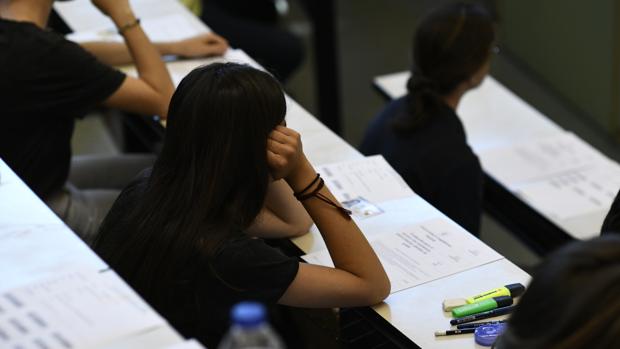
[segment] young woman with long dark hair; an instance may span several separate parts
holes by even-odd
[[[163,149],[153,168],[125,189],[104,221],[94,249],[151,304],[185,335],[196,337],[209,346],[214,346],[227,328],[229,308],[238,301],[252,299],[268,303],[304,307],[337,307],[377,304],[389,294],[390,283],[377,257],[353,221],[342,211],[303,153],[299,134],[283,125],[287,105],[281,88],[273,76],[247,66],[228,63],[197,68],[182,81],[171,101]],[[304,264],[285,256],[256,237],[286,236],[306,232],[310,224],[308,214],[319,228],[335,264],[335,268]],[[301,204],[293,198],[296,192]]]
[[[415,34],[413,45],[413,65],[411,77],[407,84],[408,94],[390,103],[370,125],[361,146],[361,151],[367,155],[382,154],[416,192],[448,216],[472,233],[479,234],[483,175],[479,161],[468,145],[463,126],[455,112],[463,95],[480,84],[488,72],[495,39],[495,31],[492,17],[482,6],[474,4],[456,3],[438,9],[430,13],[422,20]]]

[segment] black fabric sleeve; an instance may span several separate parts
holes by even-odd
[[[31,81],[20,81],[43,113],[51,115],[67,115],[71,117],[81,117],[90,109],[98,105],[104,101],[121,86],[125,78],[125,74],[98,61],[98,59],[75,43],[68,41],[61,37],[56,38],[48,36],[37,43],[45,46],[45,49],[36,51],[42,56],[25,57],[26,60],[32,60],[28,65],[33,71],[25,76]]]
[[[614,200],[609,211],[604,220],[601,230],[601,234],[610,233],[620,233],[620,190]]]
[[[219,279],[229,286],[232,290],[246,295],[250,298],[266,302],[274,303],[278,301],[293,281],[298,271],[299,263],[297,259],[285,256],[278,250],[267,245],[262,239],[242,238],[230,243],[217,254],[213,264],[213,270]]]
[[[483,176],[480,164],[476,161],[468,161],[462,163],[446,173],[444,178],[439,179],[441,186],[439,193],[438,201],[436,205],[438,209],[475,236],[479,236],[483,194]]]

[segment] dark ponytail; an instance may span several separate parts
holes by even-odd
[[[474,4],[456,3],[436,10],[430,13],[423,19],[416,32],[413,45],[413,60],[412,75],[407,84],[408,94],[407,99],[408,115],[395,121],[394,130],[404,135],[412,132],[440,110],[443,104],[442,98],[455,90],[460,84],[473,76],[488,60],[495,38],[495,30],[492,17],[488,11],[480,5]]]

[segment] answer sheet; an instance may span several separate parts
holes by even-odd
[[[376,155],[361,159],[317,166],[317,170],[321,175],[327,185],[338,201],[342,202],[351,200],[360,197],[372,203],[377,204],[386,201],[415,196],[415,194],[408,186],[402,178],[387,162],[381,155]]]
[[[391,293],[393,293],[489,263],[504,258],[472,235],[454,223],[445,218],[435,218],[400,230],[375,239],[370,242],[381,262],[391,282]],[[323,250],[301,257],[308,263],[334,267],[333,263],[327,250]]]
[[[511,189],[528,182],[540,180],[572,171],[586,169],[598,161],[605,160],[605,157],[590,145],[571,133],[566,132],[556,136],[543,138],[515,144],[510,146],[496,148],[484,151],[479,154],[484,170],[501,183]]]
[[[598,211],[608,211],[620,187],[620,167],[617,163],[610,161],[601,161],[591,168],[573,171],[565,173],[519,187],[514,193],[541,212],[546,214],[555,219],[562,220]]]
[[[44,279],[16,288],[0,292],[0,348],[47,349],[88,348],[94,346],[100,346],[112,340],[165,325],[165,321],[157,314],[111,270],[100,272],[76,269],[56,276]]]

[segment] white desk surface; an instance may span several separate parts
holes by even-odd
[[[488,76],[480,87],[466,94],[461,101],[457,113],[463,122],[469,143],[475,152],[479,153],[487,149],[527,140],[557,135],[565,131],[563,129],[512,92],[492,77]],[[585,213],[585,214],[564,219],[555,218],[539,212],[575,239],[588,239],[599,235],[601,226],[607,210]],[[375,84],[391,98],[395,99],[406,94],[406,83],[410,75],[408,71],[379,76],[374,79]]]
[[[527,284],[529,280],[529,275],[505,259],[497,261],[448,277],[437,280],[393,294],[383,304],[373,307],[378,313],[414,342],[423,348],[457,348],[476,347],[472,336],[455,336],[435,340],[434,331],[449,328],[449,319],[441,309],[441,303],[444,298],[462,297],[509,283],[519,282]],[[288,125],[301,133],[305,152],[312,163],[316,165],[361,158],[360,153],[321,123],[293,100],[287,97],[288,112],[286,117]],[[362,228],[365,234],[370,238],[377,233],[379,227],[384,231],[387,224],[395,227],[413,223],[429,218],[444,216],[440,212],[418,197],[391,202],[386,204],[391,214],[367,222]],[[310,233],[292,241],[306,253],[319,250],[324,247],[324,243],[317,230],[313,229]],[[172,75],[182,76],[188,72],[188,65],[168,65]],[[247,56],[247,62],[256,66],[255,62]],[[152,0],[135,0],[139,1],[154,1]]]
[[[0,234],[15,228],[19,229],[37,226],[40,233],[4,240],[0,246],[0,291],[6,290],[26,284],[58,275],[75,266],[96,271],[107,268],[106,264],[91,250],[33,193],[17,175],[0,158]],[[122,338],[99,348],[159,348],[179,342],[183,339],[170,326],[163,326],[148,332],[136,334],[132,336]]]

